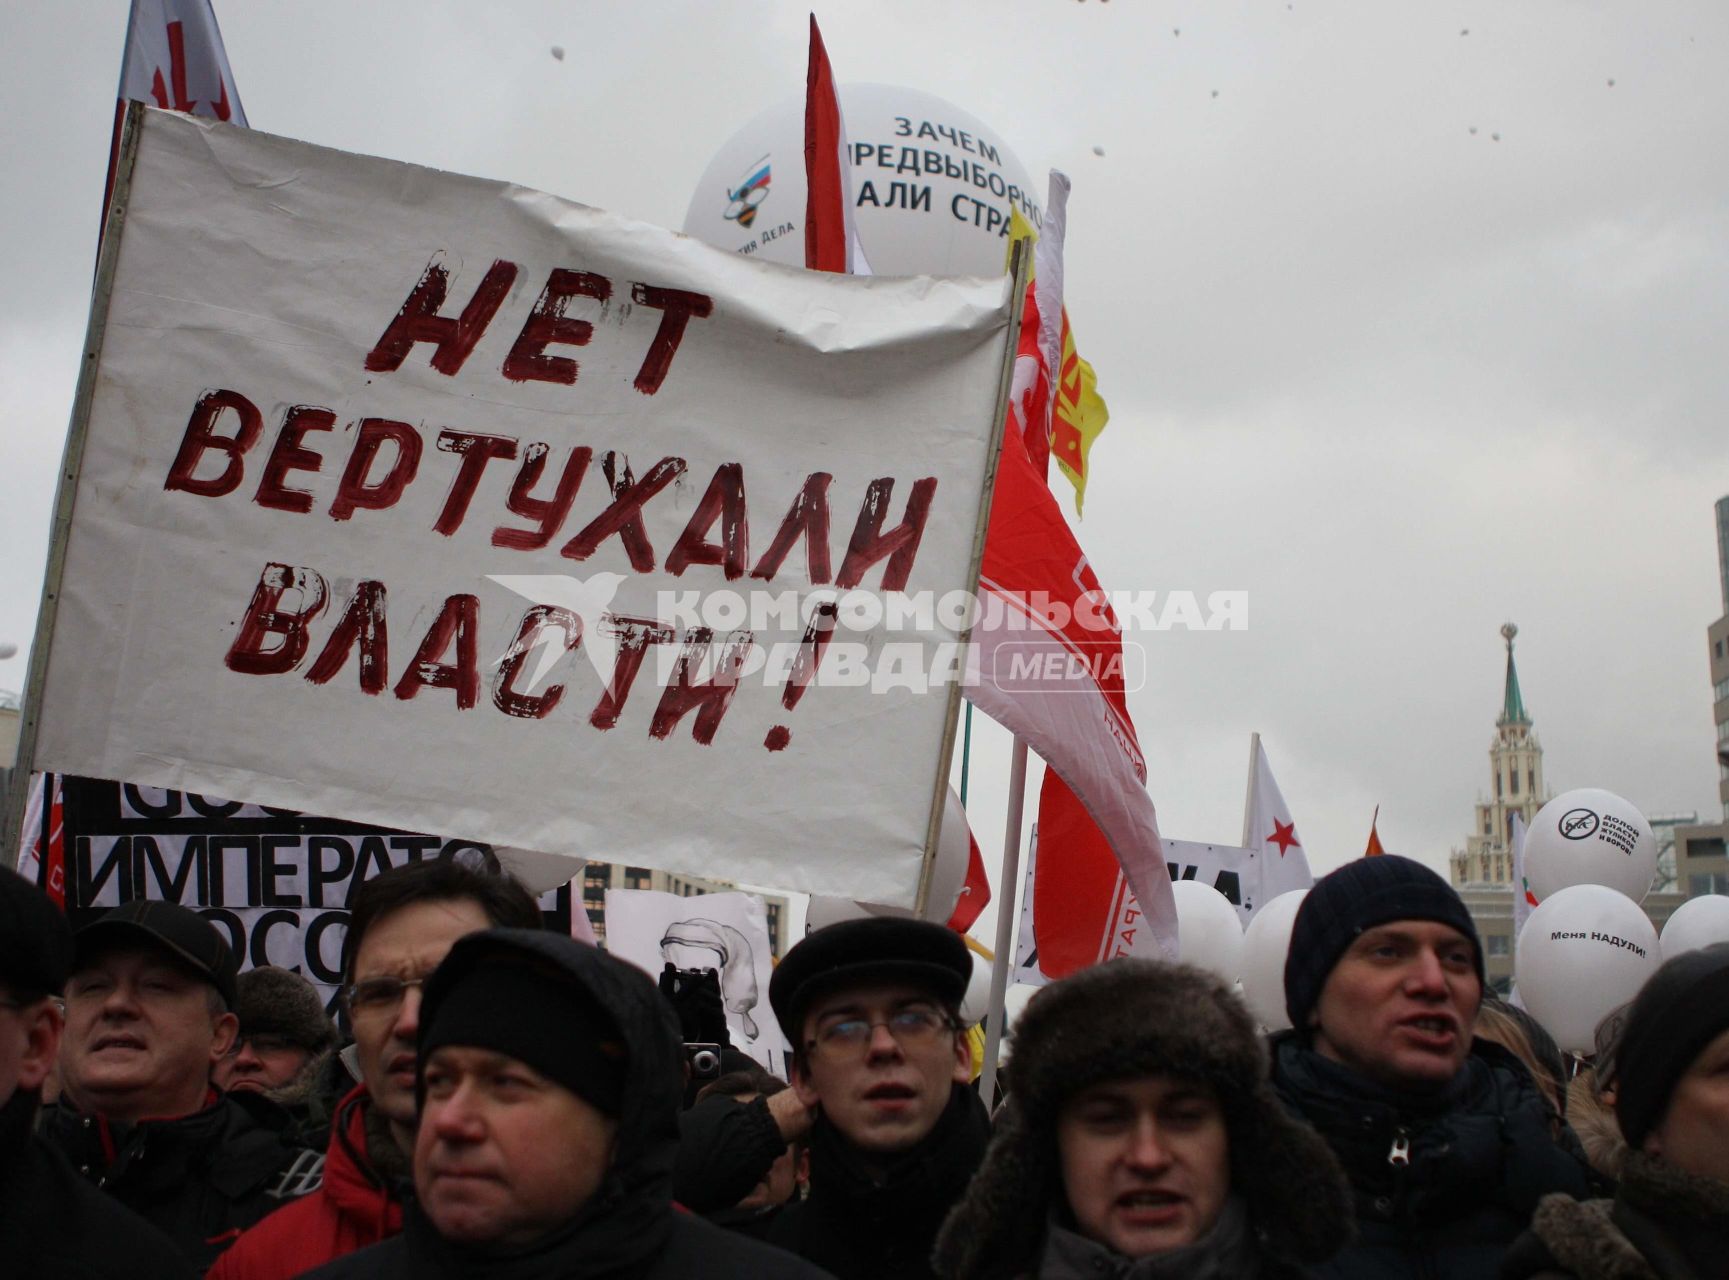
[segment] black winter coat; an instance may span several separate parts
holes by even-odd
[[[319,1187],[324,1155],[299,1146],[291,1136],[288,1113],[257,1094],[219,1094],[213,1104],[186,1117],[121,1124],[59,1105],[45,1108],[38,1131],[84,1178],[169,1236],[198,1273],[203,1274],[242,1231],[288,1201]]]
[[[320,1280],[680,1280],[760,1277],[764,1280],[823,1280],[822,1272],[783,1252],[723,1230],[674,1208],[671,1197],[673,1165],[679,1138],[678,1115],[683,1084],[681,1042],[672,1010],[642,973],[593,948],[573,946],[568,938],[522,930],[502,930],[462,940],[450,959],[477,954],[494,938],[507,939],[512,949],[531,952],[566,972],[591,995],[625,1040],[629,1067],[619,1110],[614,1159],[593,1196],[570,1222],[521,1247],[457,1245],[442,1238],[429,1218],[410,1204],[402,1235],[334,1261],[307,1274]]]
[[[705,1215],[730,1210],[765,1178],[776,1160],[786,1153],[787,1146],[763,1096],[744,1104],[726,1096],[710,1096],[679,1115],[680,1139],[674,1174],[673,1197],[683,1207]]]
[[[307,1273],[301,1280],[689,1280],[825,1280],[825,1273],[782,1250],[719,1228],[696,1216],[671,1210],[652,1236],[653,1249],[643,1249],[619,1220],[600,1212],[588,1213],[560,1231],[524,1249],[511,1251],[462,1249],[442,1239],[422,1213],[410,1205],[403,1234]]]
[[[935,1276],[930,1260],[939,1228],[981,1164],[990,1136],[990,1120],[982,1102],[970,1088],[955,1084],[948,1107],[929,1135],[885,1170],[872,1169],[820,1116],[811,1134],[810,1196],[783,1209],[769,1231],[768,1240],[817,1264],[843,1280],[916,1280]]]
[[[1458,1078],[1436,1097],[1396,1094],[1304,1048],[1292,1032],[1273,1040],[1273,1085],[1286,1105],[1317,1128],[1337,1155],[1351,1184],[1359,1239],[1314,1273],[1333,1280],[1484,1280],[1495,1275],[1508,1248],[1527,1226],[1541,1197],[1554,1191],[1578,1198],[1590,1194],[1590,1173],[1575,1138],[1570,1149],[1551,1136],[1552,1113],[1518,1060],[1498,1046],[1477,1039]]]
[[[192,1280],[195,1271],[168,1237],[81,1179],[57,1153],[30,1133],[36,1104],[35,1096],[17,1092],[0,1111],[0,1269],[9,1276],[63,1280]]]

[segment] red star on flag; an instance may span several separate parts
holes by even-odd
[[[1281,823],[1275,818],[1274,823],[1275,831],[1265,838],[1267,842],[1276,843],[1279,847],[1281,858],[1285,856],[1291,846],[1301,847],[1294,831],[1294,823]]]

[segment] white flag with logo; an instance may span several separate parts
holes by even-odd
[[[1274,779],[1258,733],[1252,737],[1249,783],[1242,846],[1252,851],[1259,868],[1259,892],[1255,898],[1257,906],[1287,891],[1311,888],[1314,878],[1290,811]]]

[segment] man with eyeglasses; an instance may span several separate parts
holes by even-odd
[[[361,1081],[335,1105],[321,1187],[247,1231],[210,1274],[210,1280],[283,1280],[397,1234],[402,1229],[402,1209],[416,1133],[416,1053],[422,985],[459,938],[494,927],[541,929],[544,920],[534,898],[512,876],[437,858],[390,869],[363,883],[354,893],[344,949],[343,1003],[355,1041],[342,1057],[354,1066]]]
[[[216,928],[194,911],[169,901],[136,900],[114,908],[78,931],[66,998],[66,1031],[60,1050],[61,1101],[45,1110],[41,1130],[83,1176],[164,1231],[199,1272],[207,1269],[241,1232],[315,1181],[319,1156],[293,1141],[288,1113],[259,1095],[223,1094],[212,1083],[212,1072],[234,1044],[237,961]]]
[[[65,987],[73,949],[71,930],[62,914],[39,889],[8,869],[0,869],[0,1259],[8,1275],[24,1277],[73,1276],[107,1280],[191,1280],[192,1268],[166,1236],[79,1177],[56,1151],[32,1133],[42,1086],[53,1069],[65,1022],[56,994]]]
[[[883,916],[837,923],[812,933],[789,951],[770,980],[770,1002],[793,1049],[792,1092],[816,1116],[810,1130],[810,1195],[783,1210],[768,1238],[845,1280],[932,1276],[929,1260],[937,1231],[981,1162],[990,1134],[986,1109],[969,1085],[972,1059],[957,1011],[971,971],[971,958],[960,936],[938,925]]]
[[[318,1085],[340,1039],[317,990],[305,977],[276,966],[264,965],[244,972],[238,977],[236,1014],[240,1023],[235,1047],[218,1066],[214,1082],[230,1092],[257,1092],[286,1108],[294,1118],[297,1133],[306,1144],[321,1150],[328,1142],[330,1111],[317,1097]]]

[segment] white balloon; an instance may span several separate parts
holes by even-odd
[[[989,996],[993,967],[991,963],[969,948],[972,965],[970,977],[959,1010],[962,1021],[968,1027],[975,1025],[985,1017],[989,1007]]]
[[[1531,821],[1524,848],[1526,878],[1540,903],[1570,885],[1595,884],[1610,887],[1638,904],[1648,894],[1657,865],[1657,843],[1649,823],[1635,806],[1615,794],[1594,787],[1567,791],[1543,806]]]
[[[1668,958],[1718,943],[1729,942],[1729,896],[1712,894],[1691,899],[1680,906],[1665,923],[1660,936],[1662,955]]]
[[[1604,1016],[1633,998],[1662,961],[1657,932],[1638,904],[1622,893],[1599,884],[1578,884],[1563,888],[1543,900],[1528,918],[1517,942],[1515,969],[1519,993],[1525,1007],[1567,1053],[1594,1053],[1595,1030]]]
[[[1295,917],[1308,890],[1293,890],[1277,896],[1262,906],[1245,929],[1241,966],[1243,994],[1251,1012],[1266,1031],[1275,1032],[1291,1028],[1285,1002],[1284,973]]]
[[[1228,983],[1236,981],[1242,972],[1244,933],[1237,911],[1217,889],[1198,880],[1177,880],[1171,884],[1178,920],[1180,957],[1183,963],[1200,967],[1217,975]]]
[[[866,918],[875,914],[891,914],[910,916],[910,912],[885,907],[871,907],[843,898],[812,895],[809,900],[805,920],[806,935],[828,926],[845,920]]]
[[[17,644],[10,642],[0,642],[0,660],[6,660],[16,656],[18,649]]]
[[[931,94],[895,86],[856,83],[837,89],[855,159],[852,171],[856,229],[872,272],[878,275],[962,274],[995,276],[1004,272],[1011,191],[1035,226],[1042,220],[1043,188],[1032,188],[1027,172],[996,131],[967,112]],[[803,267],[806,184],[803,153],[805,100],[802,92],[764,110],[731,136],[710,162],[699,181],[682,226],[685,233],[723,249],[792,266]]]

